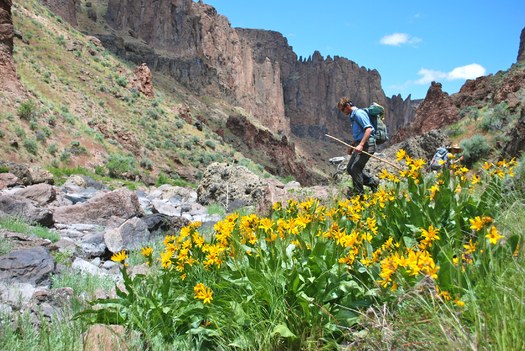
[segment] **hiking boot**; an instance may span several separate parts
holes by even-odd
[[[369,186],[372,193],[373,193],[377,192],[379,184],[379,180],[378,179],[374,179],[373,183],[367,185]]]
[[[363,194],[358,192],[354,189],[351,188],[346,191],[346,195],[347,199],[350,199],[358,195],[363,195]]]

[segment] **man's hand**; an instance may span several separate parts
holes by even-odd
[[[363,150],[363,145],[359,144],[355,147],[355,150],[357,153],[361,153]]]

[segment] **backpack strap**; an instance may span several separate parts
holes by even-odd
[[[371,124],[375,132],[377,130],[377,126],[376,128],[377,122],[376,120],[376,124],[375,126],[374,124],[374,120],[373,122],[372,118],[368,112],[367,109],[363,108],[362,108],[358,110],[363,110],[367,115],[369,118]],[[356,119],[356,121],[363,130],[365,130],[364,126],[361,123],[360,124],[358,119]]]

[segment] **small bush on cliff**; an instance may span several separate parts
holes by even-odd
[[[489,155],[491,149],[485,137],[481,135],[477,134],[472,137],[461,142],[461,145],[463,149],[464,160],[467,165],[471,165],[477,161]]]
[[[28,152],[34,155],[36,155],[38,151],[38,147],[37,142],[33,139],[25,139],[23,143],[24,146]]]
[[[29,100],[21,103],[17,110],[17,113],[20,118],[24,120],[29,121],[35,116],[36,106],[34,102],[35,101]]]
[[[125,173],[135,173],[136,169],[135,164],[135,159],[131,156],[127,156],[116,154],[111,154],[106,164],[108,171],[109,176],[114,178],[118,178],[122,177]]]

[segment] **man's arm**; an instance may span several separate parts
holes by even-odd
[[[359,153],[361,153],[368,140],[371,135],[372,131],[372,127],[369,127],[365,129],[365,131],[363,137],[360,142],[355,148],[355,152],[356,151]]]

